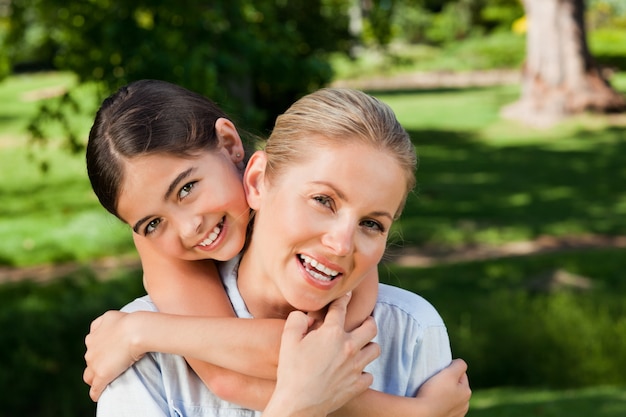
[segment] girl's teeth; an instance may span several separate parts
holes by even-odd
[[[219,225],[214,227],[213,231],[209,234],[208,238],[201,242],[199,246],[207,246],[213,243],[219,235],[221,231],[221,224]]]

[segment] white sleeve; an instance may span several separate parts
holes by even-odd
[[[381,355],[365,369],[374,375],[373,389],[400,396],[414,396],[419,388],[427,379],[451,363],[451,351],[447,330],[443,321],[433,306],[420,296],[400,288],[381,284],[379,288],[378,300],[373,314],[378,327],[378,334],[374,340],[381,346]]]
[[[155,356],[151,354],[147,354],[110,384],[106,387],[99,400],[97,406],[97,417],[134,417],[138,416],[163,417],[169,417],[170,413],[163,385],[163,380],[159,364]]]

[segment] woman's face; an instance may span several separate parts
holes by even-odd
[[[258,317],[283,316],[294,308],[305,311],[316,311],[357,286],[369,270],[376,267],[384,252],[388,233],[405,194],[406,176],[396,160],[387,153],[376,150],[367,144],[314,146],[305,160],[291,164],[274,179],[262,178],[266,157],[264,153],[255,154],[249,164],[245,179],[249,205],[256,210],[253,236],[240,268],[240,289],[252,314]]]
[[[246,202],[240,173],[228,152],[221,149],[214,151],[204,151],[196,158],[183,158],[165,154],[155,154],[133,158],[125,163],[125,173],[118,204],[119,215],[131,226],[143,244],[148,244],[161,254],[179,259],[190,260],[208,259],[227,260],[239,253],[244,244],[247,224],[249,219],[249,208]]]

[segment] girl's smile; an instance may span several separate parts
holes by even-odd
[[[165,255],[187,260],[200,260],[209,257],[219,260],[227,260],[239,253],[244,243],[249,211],[245,198],[240,174],[227,151],[222,150],[204,151],[196,158],[178,157],[166,154],[154,154],[132,158],[126,162],[124,179],[118,205],[118,213],[133,229],[139,239],[144,239],[158,251]]]

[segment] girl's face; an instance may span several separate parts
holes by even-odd
[[[357,286],[369,270],[376,267],[384,252],[388,233],[405,194],[406,175],[392,156],[363,144],[313,146],[306,160],[292,164],[270,181],[264,175],[266,155],[258,151],[249,162],[244,181],[250,206],[257,211],[252,239],[240,266],[239,279],[242,294],[252,314],[258,317],[284,316],[291,310],[316,311]]]
[[[249,208],[246,201],[240,174],[234,156],[221,147],[214,151],[204,151],[196,158],[183,158],[165,154],[155,154],[137,157],[126,162],[124,179],[118,204],[118,212],[138,236],[158,252],[166,256],[186,260],[199,260],[204,259],[229,260],[243,248],[249,216]]]

